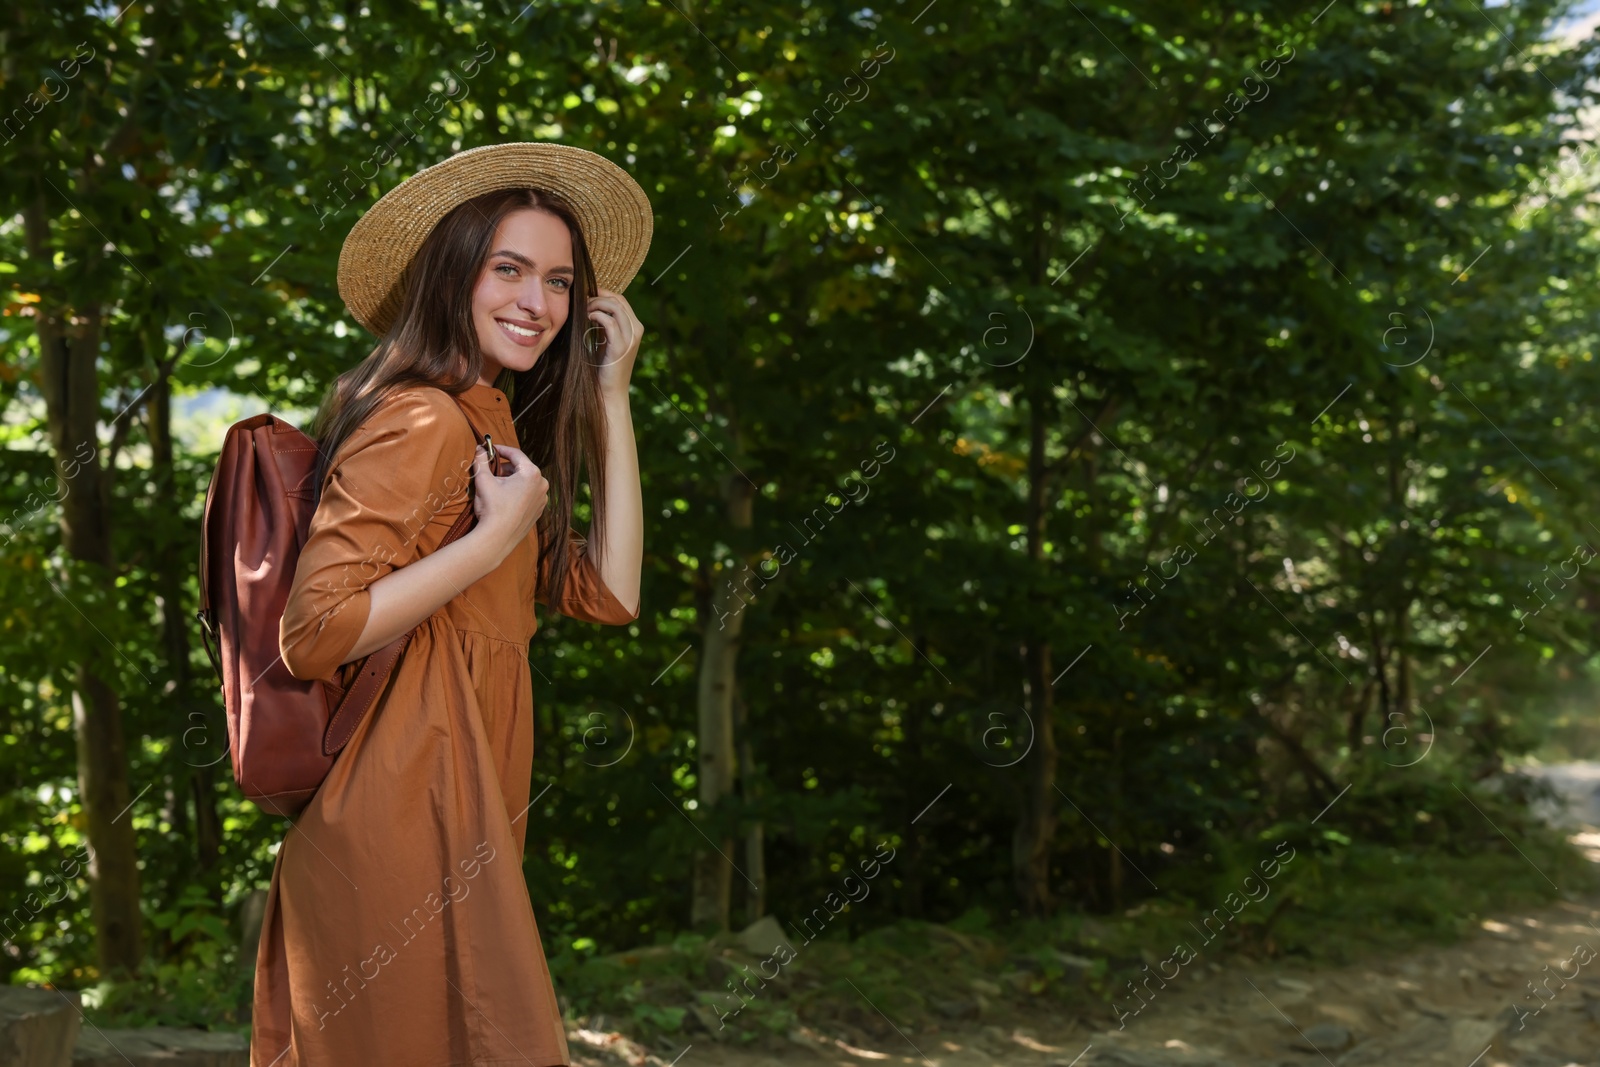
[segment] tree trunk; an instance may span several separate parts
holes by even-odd
[[[93,655],[76,667],[72,707],[77,742],[79,787],[87,821],[91,910],[95,925],[97,958],[103,975],[136,970],[143,956],[139,874],[127,776],[127,764],[118,697],[95,671]]]
[[[733,792],[735,765],[733,704],[736,690],[736,670],[746,604],[729,568],[713,576],[711,614],[705,633],[698,698],[698,793],[700,815],[709,818],[722,798]],[[714,924],[719,931],[728,929],[730,916],[733,839],[725,834],[715,845],[721,852],[700,850],[694,864],[691,924],[697,928]],[[740,533],[751,529],[754,490],[742,476],[730,473],[724,481],[724,496],[736,544],[744,541]]]
[[[120,702],[107,677],[111,674],[106,639],[90,628],[81,635],[71,698],[77,748],[80,796],[87,825],[91,903],[99,967],[104,974],[137,968],[143,954],[140,884]],[[97,369],[102,309],[96,304],[70,309],[39,304],[36,328],[40,344],[40,382],[57,475],[64,487],[61,524],[64,549],[74,561],[100,568],[109,579],[113,564],[109,499],[110,473],[100,465],[97,430],[101,400]],[[51,262],[48,227],[42,206],[35,204],[24,210],[24,228],[30,259],[42,271]]]
[[[1119,912],[1123,909],[1123,890],[1124,882],[1123,855],[1116,842],[1123,837],[1121,816],[1123,789],[1122,738],[1123,728],[1118,726],[1113,733],[1113,743],[1111,789],[1111,802],[1107,816],[1108,832],[1108,885],[1112,911]]]
[[[1396,651],[1397,661],[1397,687],[1398,691],[1397,702],[1400,709],[1405,715],[1409,715],[1411,711],[1412,693],[1412,677],[1409,656],[1401,649]]]
[[[1347,718],[1346,739],[1352,758],[1356,757],[1362,750],[1368,704],[1376,690],[1376,679],[1371,679],[1354,695]],[[1380,730],[1385,728],[1387,724],[1380,724]]]
[[[913,823],[926,808],[926,798],[908,793],[906,799],[905,865],[902,873],[901,896],[901,912],[910,919],[922,919],[926,916],[925,895],[925,844],[929,833]],[[924,750],[923,724],[932,714],[921,707],[909,707],[903,719],[905,735],[904,753],[909,757],[921,756]],[[918,661],[927,661],[929,646],[925,634],[919,629],[913,632],[912,640]]]
[[[1013,872],[1015,889],[1024,915],[1039,917],[1049,914],[1053,905],[1049,880],[1050,853],[1057,823],[1056,779],[1059,756],[1054,733],[1051,649],[1047,640],[1037,636],[1027,641],[1024,650],[1027,697],[1033,728],[1032,746],[1022,764],[1025,773],[1021,809],[1013,840]],[[1047,415],[1041,386],[1030,383],[1028,407],[1031,423],[1027,509],[1028,559],[1035,569],[1042,574],[1046,516],[1045,453]]]
[[[1377,684],[1379,721],[1385,729],[1390,722],[1389,715],[1392,709],[1391,689],[1389,684],[1387,655],[1374,611],[1370,614],[1369,630],[1371,637],[1373,653],[1373,668]]]
[[[758,819],[752,819],[745,833],[745,871],[753,885],[747,885],[746,910],[746,922],[753,923],[766,914],[764,846],[764,824]],[[735,722],[738,740],[738,764],[740,793],[747,805],[753,807],[759,798],[759,790],[752,775],[755,763],[749,729],[749,709],[741,694],[735,693]]]
[[[181,733],[178,747],[187,770],[186,781],[180,781],[175,802],[182,805],[192,798],[195,818],[193,824],[195,857],[200,871],[211,870],[220,854],[221,825],[213,787],[212,766],[226,747],[218,742],[227,735],[212,704],[195,701],[190,666],[189,614],[183,608],[186,598],[184,576],[191,562],[181,539],[170,538],[156,549],[157,586],[161,600],[164,642],[173,694],[177,697],[175,723]],[[176,492],[171,420],[171,383],[165,367],[160,367],[148,397],[147,409],[157,513],[172,515],[183,513]]]

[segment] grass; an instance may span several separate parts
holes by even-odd
[[[1066,911],[1046,920],[997,921],[982,906],[944,924],[901,919],[853,940],[826,936],[795,946],[792,958],[750,948],[736,935],[680,935],[671,943],[597,956],[568,949],[549,958],[569,1027],[616,1032],[673,1052],[705,1034],[734,1044],[838,1039],[860,1046],[902,1041],[896,1032],[1007,1020],[1029,1012],[1084,1016],[1097,1026],[1114,1021],[1112,1003],[1129,1001],[1128,983],[1173,966],[1223,967],[1242,958],[1329,966],[1456,940],[1473,933],[1490,914],[1529,909],[1600,891],[1594,867],[1556,831],[1496,809],[1496,826],[1509,827],[1516,843],[1480,821],[1471,836],[1457,825],[1436,837],[1379,844],[1350,838],[1330,828],[1295,827],[1292,841],[1212,842],[1210,863],[1158,872],[1164,893],[1111,916]],[[147,967],[134,981],[106,982],[84,992],[90,1022],[105,1028],[160,1024],[244,1031],[250,974],[240,969],[231,935],[201,902],[189,901],[157,922],[192,948],[179,961]]]

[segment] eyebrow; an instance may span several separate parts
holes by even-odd
[[[498,256],[508,258],[530,269],[537,269],[535,263],[530,259],[517,252],[507,249],[502,249],[491,253],[491,258]],[[558,274],[575,275],[574,267],[566,266],[552,267],[547,273],[553,275]]]

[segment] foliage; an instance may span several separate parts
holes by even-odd
[[[1273,854],[1272,843],[1215,839],[1212,864],[1170,871],[1162,894],[1112,917],[1068,910],[1050,919],[998,925],[981,904],[942,924],[898,917],[856,938],[828,937],[802,947],[771,982],[750,981],[734,996],[728,985],[768,971],[731,941],[684,934],[665,944],[607,955],[564,954],[550,961],[557,985],[579,1024],[594,1029],[617,1028],[676,1049],[699,1028],[682,1010],[665,1014],[662,1006],[699,1004],[715,1039],[737,1043],[769,1043],[774,1035],[859,1043],[894,1039],[870,1002],[905,1030],[931,1033],[955,1020],[1025,1015],[1032,1004],[1051,1012],[1106,1019],[1136,1003],[1128,988],[1156,972],[1172,978],[1179,943],[1194,953],[1175,973],[1206,976],[1240,958],[1275,958],[1314,964],[1350,963],[1409,946],[1454,941],[1505,912],[1600,889],[1594,871],[1549,830],[1519,823],[1518,807],[1477,798],[1517,840],[1522,856],[1501,838],[1458,854],[1355,840],[1314,826],[1279,827],[1298,848],[1258,902],[1245,905],[1225,924],[1199,925],[1252,875],[1260,882],[1260,860]],[[731,1012],[722,1027],[718,1011]]]
[[[153,914],[151,924],[166,934],[170,944],[165,960],[150,960],[141,971],[125,980],[106,980],[84,992],[85,1016],[94,1024],[106,1027],[162,1026],[234,1029],[248,1034],[248,1018],[240,1009],[248,1003],[253,974],[241,960],[238,943],[201,885],[189,885],[174,908]]]
[[[534,640],[538,740],[526,875],[563,994],[670,1033],[708,978],[706,931],[687,931],[690,860],[707,839],[764,831],[765,900],[737,897],[734,922],[808,914],[880,845],[894,850],[874,899],[846,910],[807,956],[823,998],[847,976],[890,1000],[943,997],[901,976],[934,973],[912,934],[945,953],[1021,931],[1082,948],[1081,927],[1213,905],[1272,842],[1305,850],[1274,911],[1244,911],[1237,935],[1250,950],[1319,953],[1336,926],[1449,933],[1488,908],[1578,875],[1510,795],[1483,789],[1556,726],[1574,743],[1591,736],[1597,581],[1576,550],[1593,543],[1597,414],[1594,167],[1585,127],[1596,44],[1559,38],[1557,0],[1473,4],[1097,3],[694,5],[499,1],[362,7],[186,1],[120,11],[20,5],[6,12],[0,183],[0,702],[1,978],[99,990],[98,1019],[237,1025],[244,995],[236,974],[245,901],[267,883],[281,830],[232,789],[213,674],[191,625],[200,509],[223,425],[262,409],[302,416],[370,343],[344,314],[333,280],[343,234],[377,194],[462,147],[520,139],[557,139],[605,153],[638,175],[658,214],[650,259],[627,295],[648,330],[633,394],[646,509],[645,612],[624,632],[551,619]],[[46,879],[80,848],[84,824],[73,728],[74,669],[91,648],[122,706],[151,959],[126,983],[99,973],[83,874],[58,897]],[[100,324],[98,462],[109,476],[110,568],[69,559],[41,392],[40,314]],[[754,573],[737,668],[747,759],[734,802],[695,810],[697,655],[714,626],[713,591]],[[1060,750],[1048,868],[1060,915],[1024,917],[1016,905],[1017,821],[1048,725]],[[806,1011],[806,997],[754,1007],[755,1026],[784,1029]],[[153,452],[167,386],[179,438],[169,468]],[[730,486],[752,493],[751,526],[729,521]],[[1096,946],[1106,990],[1119,974],[1121,943]],[[1045,648],[1051,704],[1021,666]],[[1058,982],[1055,956],[1025,970]],[[1396,878],[1418,894],[1388,908]]]

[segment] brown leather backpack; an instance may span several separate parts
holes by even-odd
[[[266,412],[235,423],[228,431],[206,496],[199,562],[199,618],[206,650],[218,675],[223,698],[234,777],[246,798],[270,813],[293,817],[305,808],[386,683],[416,628],[361,660],[342,666],[335,678],[307,681],[295,678],[283,662],[279,647],[280,623],[314,511],[312,479],[318,454],[318,443],[290,424]],[[477,524],[469,479],[467,505],[440,545],[444,547]],[[509,462],[491,453],[492,469],[498,475],[509,472]],[[467,409],[460,405],[477,442],[485,442]]]

